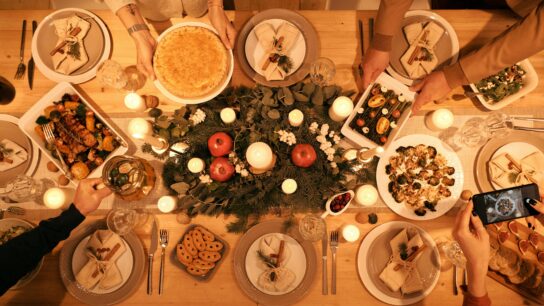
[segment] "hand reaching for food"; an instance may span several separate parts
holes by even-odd
[[[153,80],[157,79],[156,78],[153,68],[153,58],[157,43],[156,41],[149,31],[146,30],[144,31],[135,32],[133,37],[136,45],[137,53],[137,66],[138,70]]]
[[[445,75],[443,71],[436,71],[425,77],[422,81],[410,87],[410,90],[420,93],[416,97],[412,110],[414,114],[418,112],[424,104],[437,100],[444,98],[451,90],[447,81]]]
[[[390,53],[386,51],[382,51],[375,49],[371,47],[367,52],[363,60],[362,66],[363,68],[363,88],[366,89],[371,83],[375,81],[378,76],[384,71],[389,64]]]
[[[221,40],[227,49],[232,49],[234,45],[236,36],[236,31],[234,27],[227,17],[222,7],[220,6],[214,5],[209,7],[209,19],[213,26],[217,31]]]
[[[102,182],[102,179],[98,178],[92,179],[85,179],[80,181],[75,194],[73,203],[80,213],[85,216],[90,213],[96,210],[99,206],[102,200],[111,194],[112,192],[109,188],[105,187],[99,188],[99,186]]]

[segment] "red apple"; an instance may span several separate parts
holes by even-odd
[[[294,164],[299,167],[306,168],[310,167],[315,161],[317,157],[316,151],[314,149],[312,145],[308,144],[297,144],[294,148],[291,153],[291,159]]]
[[[235,171],[234,167],[227,158],[223,157],[218,157],[213,160],[210,166],[210,171],[209,169],[211,179],[215,181],[222,182],[228,181],[233,175]]]
[[[224,156],[228,154],[232,151],[233,146],[233,142],[231,137],[227,133],[221,132],[217,132],[211,136],[208,140],[208,148],[212,156],[217,157]]]

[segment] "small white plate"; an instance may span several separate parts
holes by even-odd
[[[380,195],[387,206],[396,213],[401,216],[409,219],[419,221],[435,219],[447,213],[456,203],[463,189],[464,177],[462,164],[459,158],[453,149],[436,137],[420,134],[413,134],[401,138],[395,141],[382,155],[378,163],[376,174],[377,180],[377,184]],[[424,144],[428,146],[432,146],[436,148],[437,152],[443,155],[447,161],[448,165],[455,168],[455,172],[452,176],[455,180],[454,186],[450,186],[451,196],[439,201],[436,206],[436,211],[427,211],[424,216],[417,216],[412,208],[408,207],[407,203],[397,203],[388,190],[388,185],[390,181],[385,169],[386,165],[389,164],[389,158],[393,155],[397,154],[396,149],[401,146],[416,146],[420,144]]]
[[[538,85],[539,81],[538,75],[528,58],[518,63],[522,69],[526,72],[525,77],[523,82],[523,86],[517,93],[510,95],[506,97],[500,101],[495,103],[487,101],[483,95],[476,95],[476,97],[484,107],[490,110],[497,110],[502,108],[512,103],[533,91]],[[471,82],[470,87],[475,93],[479,92],[475,84]]]
[[[501,147],[497,150],[495,152],[492,156],[489,162],[500,155],[504,153],[508,153],[513,158],[518,161],[531,154],[535,152],[540,152],[540,150],[535,146],[531,144],[523,142],[512,142]],[[502,187],[496,184],[494,181],[490,180],[492,185],[495,190],[506,188],[507,187]],[[488,174],[491,179],[492,177],[489,172],[490,170],[488,165]]]
[[[407,305],[416,303],[422,300],[432,292],[438,281],[440,274],[440,256],[436,244],[430,235],[421,228],[411,223],[400,221],[392,221],[378,226],[366,235],[359,248],[357,256],[357,267],[359,276],[367,290],[375,297],[385,303],[393,305]],[[421,236],[422,240],[427,247],[422,253],[416,264],[417,269],[422,279],[425,289],[421,292],[414,293],[403,296],[398,292],[393,292],[379,279],[379,275],[387,263],[391,252],[388,241],[405,228],[416,228]]]
[[[283,295],[292,291],[297,288],[304,278],[306,271],[306,256],[303,248],[296,240],[289,236],[281,233],[271,233],[262,236],[255,240],[248,249],[245,262],[245,268],[248,278],[255,288],[268,295]],[[258,283],[258,280],[261,274],[265,271],[262,267],[261,261],[257,253],[261,240],[269,235],[276,235],[281,237],[285,242],[285,247],[288,247],[290,251],[290,255],[284,267],[292,271],[296,276],[295,281],[283,292],[268,291],[260,287]]]
[[[264,23],[270,23],[277,32],[279,26],[285,22],[296,28],[296,26],[290,22],[282,19],[270,19],[261,22],[252,29],[247,38],[245,45],[245,52],[246,58],[251,67],[260,75],[265,76],[260,64],[265,55],[265,51],[260,44],[255,34],[255,28]],[[287,54],[293,62],[293,67],[286,75],[287,77],[297,71],[303,63],[306,53],[306,44],[303,34],[299,31],[298,38]]]
[[[105,294],[113,292],[117,290],[124,285],[130,276],[132,272],[134,260],[131,248],[127,244],[123,238],[120,238],[125,247],[125,252],[119,257],[115,263],[119,270],[121,274],[123,280],[120,284],[107,290],[98,288],[98,284],[88,292],[96,294]],[[86,250],[85,247],[91,236],[87,236],[79,242],[74,251],[72,259],[72,270],[77,274],[85,266],[89,259],[86,254]]]

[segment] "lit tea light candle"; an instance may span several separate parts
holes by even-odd
[[[354,108],[354,105],[352,100],[348,97],[344,96],[339,96],[341,97],[336,98],[333,103],[329,109],[329,115],[332,120],[335,121],[339,122],[345,120],[352,112]]]
[[[145,102],[145,100],[141,96],[134,92],[131,92],[126,95],[124,99],[124,103],[127,108],[133,111],[138,112],[142,112],[146,110],[147,108]]]
[[[355,201],[359,204],[365,206],[371,206],[375,204],[377,202],[378,198],[378,192],[376,188],[374,186],[370,185],[363,185],[359,187],[358,187],[355,193]]]
[[[74,195],[74,190],[66,188],[60,188],[54,187],[49,189],[44,193],[43,198],[43,202],[45,206],[51,209],[63,209],[61,210],[67,209],[72,202]]]
[[[236,119],[236,114],[234,110],[234,109],[227,107],[228,108],[223,108],[220,113],[220,117],[223,122],[227,124],[233,123]]]
[[[384,151],[383,147],[379,146],[377,146],[371,149],[365,148],[364,148],[358,151],[358,158],[362,161],[368,161],[370,160],[376,155],[383,153]]]
[[[288,118],[289,124],[294,127],[296,127],[300,126],[303,122],[304,118],[304,115],[301,110],[295,109],[290,112],[289,111]]]
[[[349,224],[342,227],[342,236],[346,242],[354,242],[358,240],[360,236],[360,232],[357,226]]]
[[[285,179],[282,184],[281,186],[282,190],[285,194],[292,194],[296,191],[298,187],[297,182],[293,179]]]
[[[155,148],[160,150],[164,150],[168,145],[165,140],[156,138],[152,136],[152,126],[150,122],[142,118],[134,118],[129,122],[128,127],[128,132],[133,138],[142,140],[150,144]]]
[[[246,151],[246,159],[249,164],[254,168],[260,170],[267,170],[273,167],[274,163],[274,155],[269,145],[263,142],[255,142],[248,147]]]
[[[196,174],[197,173],[199,173],[203,171],[205,167],[205,161],[200,158],[191,158],[188,162],[187,167],[189,171]]]
[[[432,112],[426,116],[425,120],[427,127],[431,130],[438,131],[447,129],[453,125],[454,117],[453,113],[449,109],[442,108]]]
[[[177,204],[177,198],[173,196],[162,196],[158,201],[157,205],[159,210],[163,213],[169,213],[173,211],[176,208]]]

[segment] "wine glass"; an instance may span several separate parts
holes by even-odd
[[[494,138],[505,137],[510,133],[511,129],[508,128],[507,123],[511,119],[507,114],[496,112],[491,114],[483,120],[480,118],[475,117],[470,119],[463,124],[453,136],[453,144],[457,147],[468,147],[472,148],[481,146],[486,143],[489,139]]]
[[[336,71],[335,65],[333,61],[327,58],[321,57],[311,63],[310,70],[310,77],[313,84],[320,86],[326,86],[334,78]]]
[[[304,240],[310,241],[314,242],[320,240],[325,234],[326,230],[326,226],[325,222],[321,217],[314,215],[307,215],[299,222],[299,231]]]
[[[0,197],[9,199],[9,201],[19,203],[31,201],[41,201],[42,197],[46,190],[54,186],[55,185],[53,181],[47,179],[37,180],[25,175],[19,175],[11,181],[7,183],[4,187],[0,188]]]
[[[109,212],[106,218],[106,221],[108,229],[117,234],[121,236],[127,235],[129,233],[134,229],[138,222],[138,214],[136,210],[132,209],[121,208],[119,209],[114,209]]]

